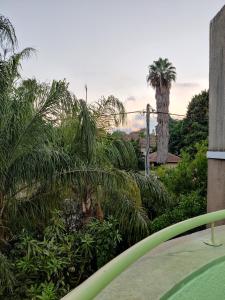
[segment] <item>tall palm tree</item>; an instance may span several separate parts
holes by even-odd
[[[147,76],[147,81],[155,90],[156,106],[158,114],[157,119],[158,124],[156,128],[157,140],[157,163],[162,164],[166,162],[168,154],[169,130],[169,116],[168,114],[169,110],[170,96],[170,92],[172,81],[176,81],[176,70],[174,66],[169,62],[167,58],[165,59],[159,58],[158,60],[153,62],[153,64],[149,66],[149,73]]]

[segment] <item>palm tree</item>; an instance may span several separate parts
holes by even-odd
[[[0,239],[3,241],[10,232],[9,220],[14,217],[19,219],[20,211],[23,207],[31,206],[32,200],[36,207],[38,202],[37,196],[46,192],[45,187],[49,190],[56,173],[61,167],[62,163],[66,159],[54,147],[54,116],[59,110],[61,100],[64,96],[65,85],[64,82],[53,82],[50,87],[37,83],[34,79],[24,81],[17,87],[8,88],[7,92],[2,91],[1,95],[0,124],[0,226]],[[28,218],[31,218],[32,213]]]
[[[40,203],[41,196],[47,192],[52,191],[50,187],[57,173],[62,167],[66,159],[62,152],[60,154],[54,146],[55,136],[55,131],[54,127],[58,125],[58,116],[61,116],[61,112],[68,107],[72,97],[68,97],[67,85],[65,81],[53,81],[51,85],[43,84],[38,83],[35,79],[30,79],[22,81],[19,73],[22,60],[29,57],[34,51],[33,47],[25,49],[4,59],[0,59],[0,100],[1,104],[0,109],[0,240],[4,241],[6,237],[10,234],[12,227],[18,225],[17,220],[20,221],[26,217],[29,222],[36,211],[36,216],[41,214],[48,203],[45,196]]]
[[[119,140],[114,138],[105,130],[111,121],[115,123],[120,121],[109,118],[110,111],[115,112],[122,110],[122,115],[125,115],[125,111],[121,102],[111,96],[107,100],[101,101],[99,107],[99,102],[88,107],[84,100],[80,100],[76,102],[72,113],[67,116],[57,130],[60,137],[59,144],[70,159],[70,165],[69,169],[64,171],[64,187],[67,191],[67,198],[72,199],[79,202],[83,215],[83,222],[86,223],[93,217],[101,219],[106,215],[114,215],[118,221],[121,231],[133,242],[148,234],[148,218],[146,213],[142,206],[142,192],[146,194],[147,201],[152,203],[157,202],[163,204],[167,201],[163,187],[156,179],[153,175],[148,178],[140,174],[135,173],[131,171],[137,163],[135,152],[131,143]],[[104,113],[105,121],[98,112],[100,107]],[[67,181],[65,176],[69,176]]]
[[[20,63],[23,58],[28,56],[34,50],[27,48],[21,52],[14,54],[5,60],[0,60],[0,190],[0,240],[4,241],[11,232],[18,232],[19,228],[27,227],[36,228],[43,225],[54,208],[62,208],[65,199],[68,198],[80,203],[83,211],[84,223],[92,217],[104,218],[104,214],[116,216],[121,229],[131,241],[140,238],[148,233],[147,216],[142,206],[142,191],[146,196],[146,201],[159,203],[163,204],[165,200],[163,187],[152,176],[147,179],[142,175],[129,171],[135,164],[135,153],[129,143],[113,139],[107,131],[110,126],[119,124],[124,121],[125,110],[121,102],[113,96],[102,99],[95,105],[89,105],[83,100],[78,101],[68,90],[68,84],[64,81],[53,81],[51,85],[38,83],[35,79],[21,80],[19,72]]]
[[[102,97],[97,101],[90,106],[90,110],[92,111],[97,126],[99,130],[107,131],[113,128],[117,127],[121,124],[124,124],[126,120],[126,113],[125,108],[122,102],[117,98],[112,95],[111,95],[106,98]]]
[[[167,58],[165,59],[159,58],[158,60],[153,62],[153,64],[149,66],[149,73],[147,76],[147,82],[155,89],[156,107],[158,113],[157,120],[158,124],[156,128],[157,140],[157,161],[159,164],[163,164],[166,162],[168,154],[169,130],[169,117],[168,113],[169,111],[170,95],[171,83],[176,80],[176,70],[174,66],[169,62]]]
[[[14,51],[14,50],[17,45],[17,40],[14,28],[9,19],[5,17],[2,15],[0,15],[0,46],[2,49],[4,53],[10,50],[10,51]]]

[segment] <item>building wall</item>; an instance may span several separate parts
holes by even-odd
[[[209,80],[209,151],[225,151],[225,5],[223,8],[215,17],[211,22],[210,27],[210,57]],[[207,206],[208,212],[225,208],[225,161],[216,159],[208,159],[208,185]]]

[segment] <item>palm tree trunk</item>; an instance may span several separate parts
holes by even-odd
[[[101,206],[100,201],[98,201],[96,205],[96,218],[101,221],[105,220],[104,219],[104,213]]]
[[[84,224],[87,224],[91,218],[92,216],[92,201],[91,197],[92,193],[91,192],[91,188],[88,186],[87,185],[86,191],[84,197],[84,199],[82,201],[82,209],[84,220],[83,219]]]
[[[168,154],[169,132],[169,114],[168,116],[169,108],[169,96],[170,92],[169,88],[162,86],[160,87],[156,87],[156,96],[155,94],[156,99],[157,111],[159,112],[157,116],[157,121],[158,123],[156,128],[157,140],[157,163],[161,164],[165,164],[167,160]]]
[[[5,239],[6,235],[5,229],[7,228],[4,225],[4,220],[3,216],[5,208],[5,204],[4,197],[2,192],[0,192],[0,240],[2,243]]]

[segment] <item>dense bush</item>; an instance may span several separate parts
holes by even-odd
[[[181,194],[188,194],[192,191],[198,190],[204,197],[206,195],[207,183],[207,157],[206,159],[207,143],[203,142],[195,145],[196,152],[194,159],[186,152],[182,152],[182,160],[176,168],[172,169],[164,168],[166,167],[161,167],[157,169],[157,173],[161,180],[166,186],[169,192],[177,196]]]
[[[169,144],[169,150],[170,152],[178,155],[184,150],[193,156],[196,152],[195,144],[200,142],[206,140],[208,136],[208,113],[209,99],[209,95],[208,91],[202,91],[202,92],[194,96],[191,100],[189,104],[187,109],[187,113],[185,118],[181,120],[176,120],[171,118],[169,122],[170,137]]]
[[[203,214],[206,210],[206,199],[200,195],[198,191],[194,191],[189,194],[181,196],[178,202],[178,205],[172,208],[171,210],[169,209],[163,214],[153,220],[150,224],[150,230],[151,232],[155,232],[160,230],[166,227],[186,219]]]
[[[168,206],[164,208],[164,212],[156,217],[150,224],[150,232],[154,232],[162,229],[170,225],[192,217],[197,216],[206,212],[206,200],[207,178],[207,160],[206,155],[207,147],[207,143],[205,142],[195,145],[196,153],[193,160],[187,152],[182,152],[182,160],[177,167],[173,169],[169,169],[165,167],[159,167],[156,171],[161,180],[167,188],[171,200]]]
[[[95,220],[91,222],[81,231],[72,233],[67,231],[64,221],[58,213],[54,213],[50,225],[46,227],[42,235],[38,234],[36,236],[24,231],[14,243],[11,251],[9,251],[8,258],[4,257],[4,262],[7,263],[8,269],[11,270],[9,281],[6,281],[6,276],[1,280],[2,284],[0,288],[1,294],[1,299],[32,299],[51,300],[58,299],[85,279],[111,259],[117,254],[117,247],[121,239],[120,235],[117,228],[117,223],[111,218],[102,222]]]

